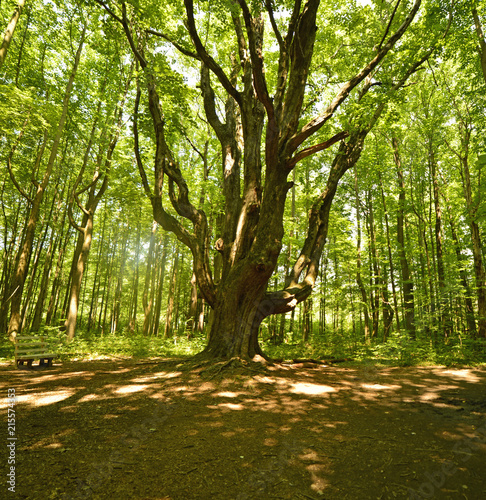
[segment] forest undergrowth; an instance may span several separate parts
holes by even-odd
[[[353,334],[331,332],[323,337],[316,335],[308,341],[296,341],[292,336],[277,345],[272,339],[264,339],[261,344],[265,353],[270,359],[282,361],[302,359],[322,360],[345,365],[408,366],[417,366],[440,365],[451,367],[458,366],[477,366],[486,365],[486,339],[454,338],[438,341],[431,338],[418,338],[412,341],[406,334],[392,333],[386,342],[374,340],[369,343],[353,338]],[[64,333],[55,328],[46,328],[38,333],[48,338],[49,342],[58,354],[57,361],[73,361],[115,358],[124,358],[147,359],[156,357],[189,359],[203,350],[207,342],[206,335],[197,335],[190,339],[184,335],[167,338],[160,336],[147,336],[126,331],[101,335],[81,329],[72,341],[67,340]],[[3,338],[0,342],[0,362],[14,361],[14,344]]]

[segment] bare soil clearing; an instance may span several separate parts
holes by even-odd
[[[5,365],[1,366],[2,413],[6,412],[7,388],[16,388],[16,493],[2,498],[55,499],[154,499],[188,500],[193,499],[249,500],[268,499],[390,499],[399,498],[486,499],[486,369],[408,368],[393,368],[326,366],[305,363],[272,365],[256,371],[230,370],[206,372],[183,360],[163,359],[144,361],[114,359],[110,360],[59,363],[42,370],[24,370]]]

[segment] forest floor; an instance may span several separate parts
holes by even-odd
[[[175,500],[344,499],[354,500],[407,498],[486,499],[486,368],[398,367],[319,365],[304,362],[281,364],[250,369],[205,370],[184,359],[115,359],[56,363],[45,369],[16,369],[5,362],[0,368],[2,414],[6,413],[8,388],[16,389],[15,495],[0,493],[2,498],[55,499],[167,499]]]

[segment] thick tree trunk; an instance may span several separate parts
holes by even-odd
[[[229,359],[235,357],[246,359],[253,359],[256,355],[264,356],[258,342],[259,329],[262,321],[268,315],[266,310],[269,305],[262,300],[264,287],[260,286],[260,291],[249,283],[246,293],[238,293],[238,288],[225,287],[219,291],[216,306],[214,310],[214,317],[208,343],[202,355],[215,358]]]

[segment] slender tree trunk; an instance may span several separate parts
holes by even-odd
[[[31,328],[34,331],[38,331],[41,325],[43,312],[44,312],[44,306],[47,295],[49,280],[50,278],[54,255],[56,254],[57,247],[61,240],[61,236],[57,237],[56,233],[54,230],[61,205],[63,194],[59,195],[57,207],[57,212],[55,217],[53,226],[51,229],[51,234],[48,251],[46,255],[41,283]],[[64,225],[64,219],[62,223]]]
[[[144,311],[144,316],[143,335],[147,336],[149,332],[152,314],[152,301],[149,296],[150,292],[150,284],[151,280],[154,255],[156,232],[158,226],[155,220],[152,225],[152,230],[148,252],[147,259],[144,289],[142,300]]]
[[[450,316],[450,312],[448,309],[448,302],[446,294],[446,285],[444,265],[443,246],[442,211],[440,201],[438,175],[437,169],[438,167],[433,149],[432,141],[430,141],[429,158],[433,187],[435,211],[435,237],[437,265],[437,273],[439,290],[440,318],[442,333],[446,338],[450,336],[452,327]]]
[[[180,260],[178,266],[178,270],[176,280],[176,287],[174,308],[173,321],[173,330],[177,336],[178,335],[179,329],[179,322],[180,304],[182,303],[181,294],[181,285],[182,277],[184,270],[184,253],[185,252],[181,251]]]
[[[356,274],[356,280],[361,296],[361,302],[364,319],[364,338],[366,343],[369,344],[371,339],[370,338],[368,302],[367,294],[361,274],[362,265],[361,252],[361,212],[358,188],[357,182],[358,182],[356,167],[354,170],[355,178],[356,211],[357,236],[356,263],[357,267]]]
[[[465,265],[465,260],[462,254],[452,210],[448,197],[442,192],[442,194],[448,206],[447,210],[451,232],[453,242],[457,260],[457,266],[459,271],[460,281],[464,291],[465,315],[468,333],[475,337],[477,333],[475,317],[472,296],[472,292],[469,285]]]
[[[61,275],[62,270],[67,247],[70,240],[70,230],[69,226],[64,237],[64,221],[65,217],[63,217],[63,221],[61,233],[59,237],[59,245],[63,242],[62,246],[58,255],[56,266],[51,288],[51,293],[48,306],[46,313],[46,325],[50,326],[52,324],[57,308],[57,304],[59,299],[62,276]]]
[[[77,229],[79,234],[78,239],[77,251],[73,259],[72,276],[69,299],[69,307],[65,325],[67,338],[71,340],[74,336],[78,313],[80,291],[84,273],[87,263],[91,246],[95,212],[108,186],[112,157],[117,144],[122,123],[122,115],[125,99],[130,83],[130,77],[125,85],[125,95],[117,105],[114,118],[114,131],[110,138],[105,154],[104,147],[100,145],[97,164],[91,184],[78,192],[78,185],[82,182],[85,169],[88,162],[97,127],[98,118],[102,102],[99,101],[96,114],[84,158],[82,167],[72,191],[72,196],[68,211],[71,225]],[[83,212],[83,221],[81,226],[77,225],[72,214],[74,199]],[[114,332],[117,328],[119,311],[118,285],[115,298]],[[88,188],[88,194],[86,206],[82,207],[78,196]],[[123,270],[127,240],[125,238],[125,245],[122,255],[122,269],[119,274],[118,279],[123,280]],[[100,172],[104,158],[104,174],[102,183],[96,194],[97,183],[101,179]],[[107,126],[101,134],[101,138],[105,137]]]
[[[481,239],[479,226],[475,219],[475,209],[472,195],[471,178],[469,168],[468,156],[465,154],[462,159],[462,166],[463,170],[465,194],[468,211],[468,220],[470,228],[474,263],[474,268],[476,281],[478,312],[478,324],[477,335],[481,338],[486,338],[486,274],[483,261]]]
[[[390,279],[392,290],[394,308],[394,312],[396,319],[397,326],[397,330],[400,331],[400,324],[398,302],[396,290],[395,279],[394,263],[391,242],[390,234],[389,219],[385,195],[381,178],[380,180],[381,190],[383,206],[385,215],[385,220],[386,234],[388,254],[390,269]]]
[[[129,331],[133,333],[137,330],[138,332],[137,321],[138,295],[139,281],[140,253],[141,231],[141,222],[138,223],[137,234],[136,246],[135,255],[135,274],[133,282],[133,290],[132,301],[130,309],[129,320]]]
[[[7,232],[8,224],[5,216],[5,227],[4,246],[5,250],[3,256],[2,277],[0,289],[2,300],[1,298],[0,311],[0,332],[6,332],[8,325],[8,315],[10,303],[11,284],[12,276],[11,270],[14,264],[15,246],[16,248],[18,221],[19,223],[21,205],[19,203],[14,222],[11,231],[10,243],[7,243]],[[4,209],[4,204],[2,203],[2,209]]]
[[[162,244],[162,255],[160,261],[160,266],[158,282],[157,287],[157,295],[156,299],[154,320],[153,329],[153,335],[158,337],[160,324],[161,307],[162,303],[164,282],[165,274],[166,262],[169,244],[168,233],[165,233]]]
[[[89,332],[93,327],[96,321],[96,316],[97,312],[99,291],[101,284],[101,279],[99,273],[100,268],[100,264],[102,260],[103,249],[105,237],[106,221],[107,216],[105,211],[103,219],[101,234],[101,238],[99,242],[98,248],[98,252],[96,260],[96,266],[94,275],[92,293],[90,305],[90,309],[88,318],[87,331]]]
[[[475,336],[477,332],[476,329],[476,324],[472,299],[472,292],[470,289],[465,268],[464,258],[461,251],[454,222],[451,215],[449,222],[450,222],[451,232],[456,254],[461,284],[464,289],[465,313],[469,333]]]
[[[113,309],[110,305],[111,291],[111,287],[113,276],[113,272],[114,264],[116,257],[118,242],[115,235],[111,251],[111,255],[108,261],[105,283],[102,306],[102,316],[101,329],[103,333],[111,331],[111,324],[113,313]],[[107,318],[109,309],[111,311],[109,328],[107,328]]]
[[[372,310],[372,327],[371,338],[378,338],[379,324],[380,298],[382,291],[381,269],[378,260],[375,227],[373,202],[371,192],[368,192],[368,217],[367,224],[369,233],[370,251],[370,265],[371,269],[370,278],[370,286]]]
[[[26,329],[29,321],[30,309],[37,285],[38,279],[38,270],[40,259],[42,254],[48,231],[47,225],[43,231],[41,227],[42,232],[37,243],[32,263],[29,267],[30,271],[30,276],[26,281],[27,285],[27,291],[24,295],[24,297],[21,314],[22,320],[21,330]]]
[[[303,303],[303,341],[308,343],[312,330],[312,299],[308,297]]]
[[[414,306],[414,300],[413,283],[410,274],[408,261],[406,253],[404,228],[405,224],[405,184],[398,147],[398,141],[396,137],[392,137],[392,141],[394,153],[394,158],[397,170],[399,191],[397,225],[397,239],[398,245],[402,279],[403,297],[403,304],[405,320],[405,327],[412,340],[416,337],[415,329]]]
[[[93,232],[93,217],[89,216],[84,226],[83,233],[80,233],[78,237],[78,242],[81,241],[81,247],[80,252],[75,254],[75,265],[72,272],[69,299],[69,305],[67,317],[65,324],[67,338],[70,340],[74,339],[78,312],[79,298],[81,287],[81,285],[91,245]]]
[[[419,244],[425,256],[426,268],[425,278],[424,282],[428,284],[428,303],[425,304],[424,309],[427,315],[426,321],[427,327],[427,333],[431,338],[434,326],[434,319],[436,312],[436,301],[434,285],[434,273],[432,267],[429,245],[427,241],[426,226],[426,222],[421,218],[419,224],[418,229],[418,233]]]
[[[28,32],[29,32],[29,26],[31,18],[31,9],[28,9],[27,13],[27,17],[23,34],[21,43],[19,49],[18,54],[16,71],[15,80],[15,84],[18,88],[19,82],[21,66],[24,49]]]
[[[205,316],[205,302],[204,298],[201,297],[198,301],[197,325],[197,332],[202,334],[204,332]]]
[[[14,12],[5,32],[2,44],[0,48],[0,69],[1,69],[6,59],[7,53],[9,47],[18,21],[25,4],[25,0],[19,0]]]
[[[383,342],[386,342],[392,327],[393,322],[394,310],[391,305],[389,299],[388,283],[386,278],[388,273],[387,272],[386,266],[384,266],[383,271],[381,285],[382,283],[382,292],[383,320]]]
[[[321,335],[325,335],[326,331],[326,303],[327,281],[327,271],[328,261],[327,250],[324,255],[323,262],[321,269],[321,281],[322,285],[321,290],[321,294],[320,309],[322,325],[320,327],[320,331]]]
[[[173,336],[173,330],[172,317],[174,310],[174,303],[176,291],[176,286],[178,273],[179,261],[179,250],[176,244],[174,259],[172,269],[172,273],[170,285],[168,293],[168,303],[167,307],[165,329],[164,334],[164,338],[168,338]]]
[[[113,315],[111,330],[112,334],[118,331],[120,320],[120,313],[122,297],[123,286],[125,269],[126,265],[126,255],[128,240],[128,230],[124,237],[122,249],[120,258],[121,260],[120,264],[120,268],[117,274],[117,283],[114,296]]]
[[[186,327],[186,334],[189,339],[193,337],[196,325],[197,319],[197,309],[198,301],[197,286],[197,282],[195,274],[193,272],[190,283],[191,286],[190,291],[190,297],[188,307]]]

